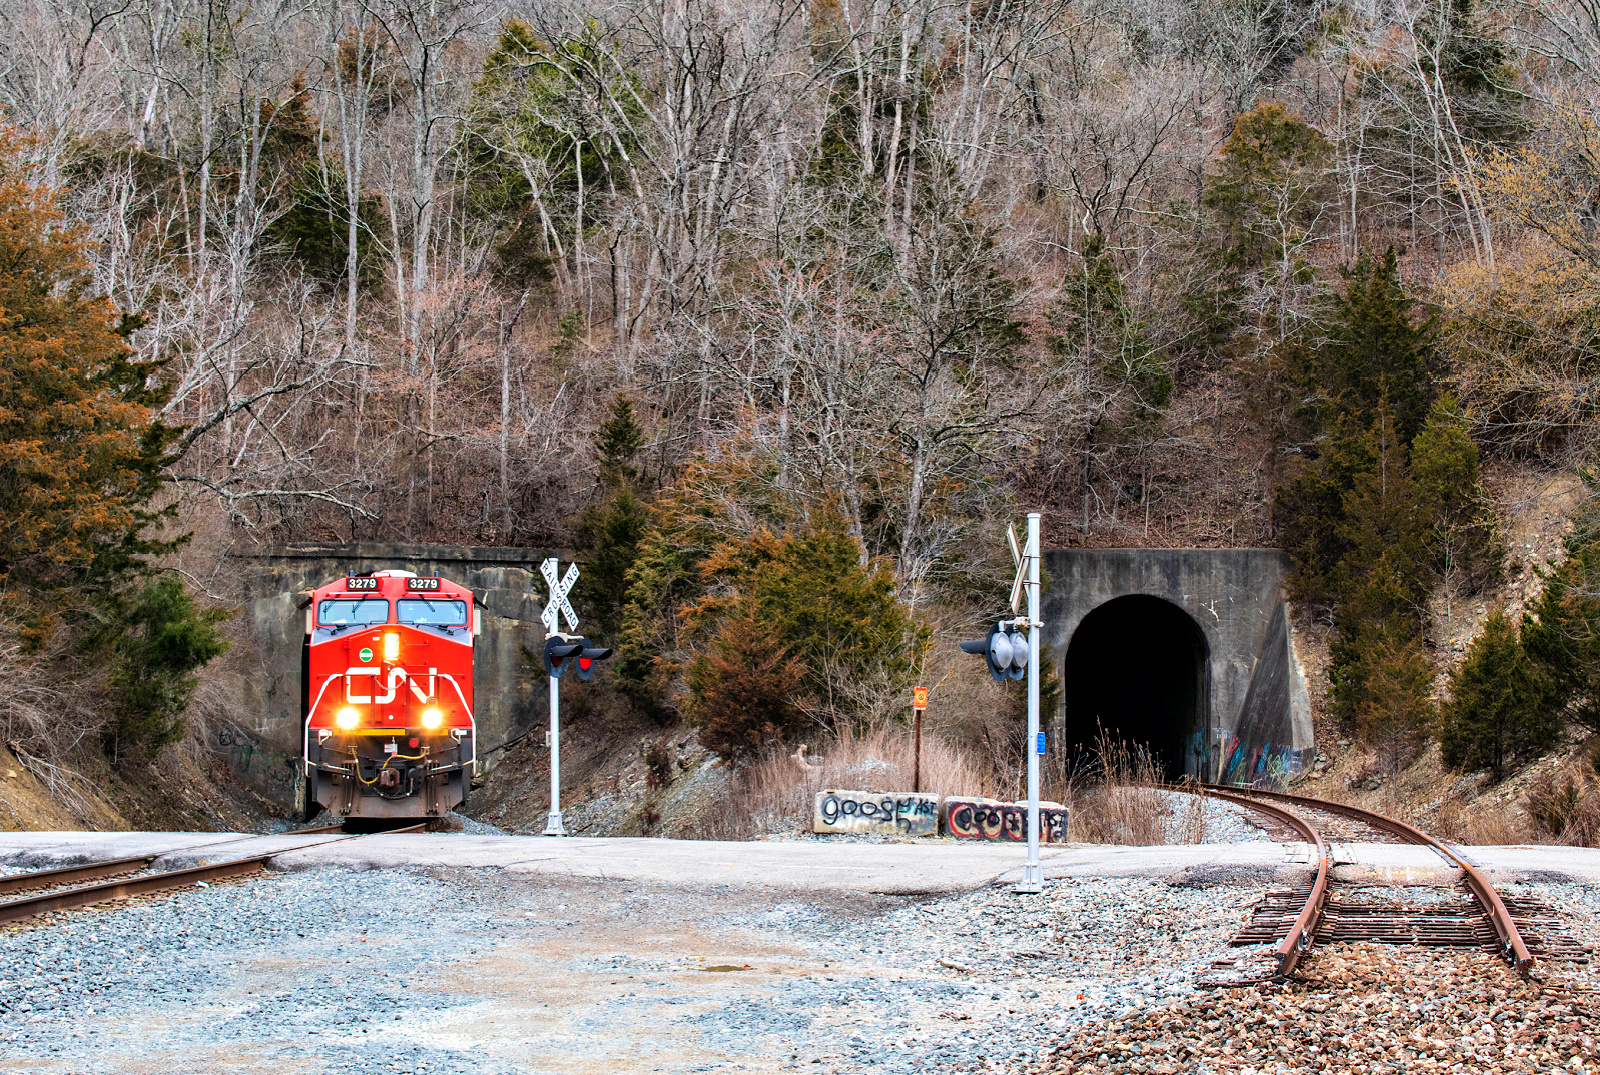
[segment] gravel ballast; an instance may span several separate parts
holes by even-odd
[[[1483,954],[1356,948],[1319,954],[1307,965],[1310,984],[1221,991],[1195,985],[1227,947],[1263,885],[1249,873],[1186,871],[1167,878],[1069,878],[1030,896],[999,886],[939,897],[533,876],[495,869],[316,869],[181,890],[169,896],[13,925],[0,934],[0,1070],[61,1073],[316,1072],[413,1073],[787,1071],[833,1073],[1196,1071],[1398,1070],[1385,1058],[1369,1067],[1294,1067],[1267,1047],[1268,1031],[1305,1023],[1324,1058],[1335,1055],[1337,1029],[1364,1017],[1374,1046],[1409,1024],[1377,1003],[1416,1007],[1417,1028],[1436,1036],[1485,1033],[1475,1017],[1488,1009],[1499,1053],[1514,1028],[1530,1046],[1525,1070],[1553,1070],[1541,1056],[1593,1041],[1592,1011],[1544,986],[1524,987],[1506,966]],[[1591,944],[1600,910],[1592,887],[1547,883],[1526,890],[1571,911],[1575,930]],[[1474,1072],[1473,1050],[1397,1054]],[[1533,1021],[1509,1026],[1496,1013],[1542,1003]]]

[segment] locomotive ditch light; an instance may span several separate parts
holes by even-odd
[[[597,662],[610,658],[614,652],[611,648],[595,646],[590,640],[584,638],[579,640],[582,647],[577,659],[579,680],[588,681],[594,673]]]
[[[582,640],[575,642],[559,636],[553,636],[547,639],[544,651],[544,663],[547,674],[556,679],[560,678],[570,666],[576,663],[573,658],[583,650]]]
[[[398,634],[393,632],[383,635],[383,652],[384,660],[392,662],[398,660],[400,647]]]
[[[346,730],[354,729],[359,722],[359,713],[354,707],[344,707],[337,712],[336,721],[339,728]]]
[[[428,708],[422,715],[422,723],[425,728],[432,729],[438,728],[442,722],[443,718],[439,709],[435,708]]]

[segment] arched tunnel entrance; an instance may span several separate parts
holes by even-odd
[[[1095,741],[1102,730],[1113,739],[1146,746],[1169,780],[1188,774],[1201,775],[1209,712],[1208,646],[1199,625],[1180,607],[1154,596],[1130,595],[1108,601],[1088,614],[1073,633],[1065,659],[1063,686],[1065,713],[1063,757],[1070,765],[1093,758]]]

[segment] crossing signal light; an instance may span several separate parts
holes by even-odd
[[[585,681],[589,680],[594,673],[597,662],[610,658],[614,652],[611,648],[595,646],[590,640],[584,638],[579,640],[581,649],[576,659],[579,679]]]
[[[558,679],[573,665],[578,663],[575,659],[583,649],[585,640],[572,641],[555,635],[547,640],[544,650],[544,665],[548,675]]]
[[[984,656],[990,674],[996,681],[1019,680],[1024,677],[1030,653],[1029,637],[1018,631],[1010,630],[1002,623],[991,627],[987,638],[960,642],[960,648],[965,652]]]
[[[553,678],[559,678],[570,668],[576,668],[579,679],[586,681],[591,678],[598,662],[610,658],[614,651],[610,648],[597,646],[587,638],[575,638],[556,635],[547,640],[544,651],[544,662],[547,673]]]

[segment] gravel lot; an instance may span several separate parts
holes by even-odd
[[[1505,967],[1480,954],[1359,948],[1323,953],[1307,964],[1308,984],[1218,992],[1194,986],[1247,914],[1265,879],[1240,870],[1197,868],[1167,879],[1067,879],[1031,896],[996,887],[940,898],[613,882],[478,870],[305,870],[187,890],[166,898],[67,914],[0,932],[0,1071],[71,1073],[305,1072],[414,1073],[797,1071],[824,1073],[1222,1071],[1386,1071],[1437,1059],[1441,1071],[1546,1070],[1576,1054],[1594,1057],[1593,996],[1521,985]],[[1600,901],[1592,887],[1556,884],[1527,888],[1573,913],[1577,930],[1594,944]],[[1313,1031],[1324,1065],[1295,1067],[1271,1043],[1291,1021]],[[1440,1046],[1411,1047],[1411,1028]]]

